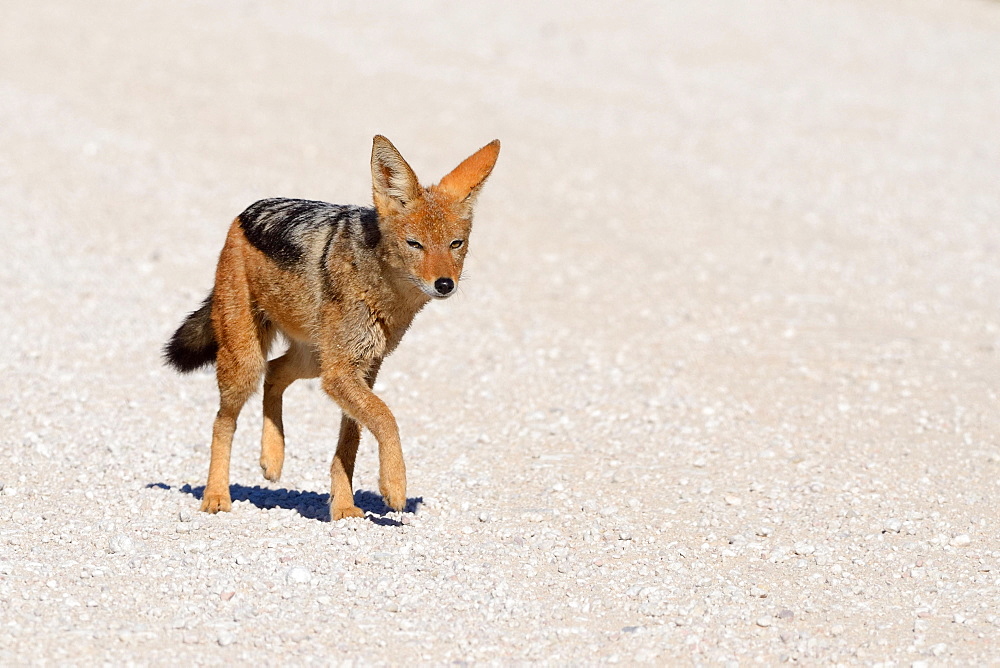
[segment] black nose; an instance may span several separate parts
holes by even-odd
[[[439,294],[446,295],[450,293],[454,288],[454,281],[449,278],[443,277],[437,279],[434,283],[434,287]]]

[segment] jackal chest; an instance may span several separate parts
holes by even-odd
[[[396,348],[412,317],[401,320],[396,313],[381,311],[361,301],[345,321],[344,339],[351,357],[360,362],[366,362],[382,359]]]
[[[364,305],[360,305],[348,320],[346,333],[346,345],[352,359],[365,362],[384,357],[387,352],[388,343],[390,336],[390,329],[384,318]]]

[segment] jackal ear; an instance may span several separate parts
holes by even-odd
[[[373,182],[373,196],[376,209],[380,211],[398,211],[403,209],[420,195],[420,185],[413,171],[398,151],[388,139],[380,135],[376,135],[373,140],[371,167]]]
[[[470,210],[479,192],[492,170],[499,155],[500,145],[499,140],[494,140],[470,156],[441,180],[437,188],[450,196],[457,202],[465,204]]]

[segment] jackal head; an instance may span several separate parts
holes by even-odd
[[[389,140],[379,135],[374,137],[371,162],[374,203],[378,216],[385,259],[399,275],[415,285],[429,297],[443,299],[454,293],[466,256],[475,200],[498,158],[500,142],[496,139],[471,155],[435,185],[425,188],[420,185],[413,171]]]

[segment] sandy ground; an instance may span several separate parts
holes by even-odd
[[[594,3],[471,3],[181,2],[7,2],[0,23],[0,441],[0,664],[165,664],[510,661],[732,664],[795,662],[909,666],[1000,662],[1000,418],[1000,4],[983,0],[912,1]],[[339,413],[314,382],[300,382],[285,395],[290,456],[281,483],[266,485],[258,470],[259,400],[244,412],[233,455],[234,512],[212,517],[197,512],[216,397],[211,372],[181,378],[160,365],[159,347],[209,288],[228,221],[255,198],[282,195],[364,204],[370,202],[369,151],[375,133],[388,135],[428,183],[495,136],[504,142],[498,166],[480,201],[466,277],[456,298],[428,307],[384,369],[377,388],[402,425],[412,513],[388,514],[377,496],[375,447],[366,436],[355,483],[368,518],[329,524],[325,503]]]

